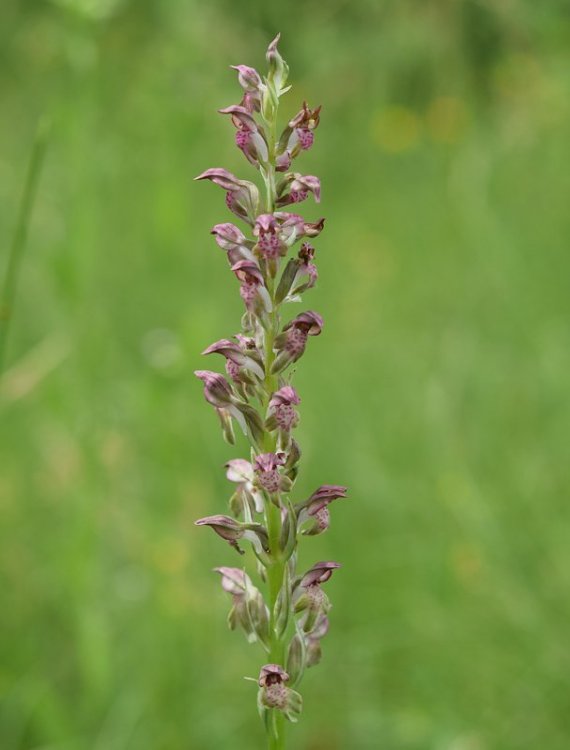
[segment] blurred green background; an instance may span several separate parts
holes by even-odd
[[[1,0],[0,16],[0,275],[4,270],[35,126],[42,112],[53,118],[52,136],[30,229],[0,402],[0,747],[4,750],[250,750],[264,745],[254,704],[255,688],[241,677],[257,673],[263,657],[224,625],[228,602],[211,567],[238,563],[231,548],[191,524],[196,517],[224,511],[230,490],[220,466],[246,449],[226,446],[192,371],[205,365],[198,353],[212,341],[236,332],[242,309],[235,282],[208,231],[215,222],[230,220],[220,190],[190,179],[208,166],[224,166],[247,178],[252,172],[233,144],[232,125],[214,112],[240,97],[231,63],[264,67],[264,47],[279,29],[295,87],[283,102],[292,115],[303,98],[324,107],[315,145],[298,167],[323,179],[323,203],[302,206],[308,219],[328,216],[327,228],[316,242],[320,281],[304,303],[325,315],[325,335],[311,341],[295,380],[304,402],[298,436],[305,454],[297,500],[322,483],[349,484],[351,499],[334,506],[330,533],[305,542],[301,563],[334,558],[345,564],[326,589],[335,603],[322,665],[309,672],[302,686],[306,714],[291,734],[291,749],[325,750],[566,750],[570,746],[569,317],[570,11],[565,0],[310,0],[286,3],[221,0]]]

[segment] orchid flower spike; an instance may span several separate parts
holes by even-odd
[[[243,308],[240,330],[235,335],[219,338],[204,349],[203,354],[225,364],[225,375],[201,368],[194,373],[203,385],[204,397],[218,415],[226,442],[235,445],[234,423],[238,424],[249,446],[245,454],[225,461],[225,473],[230,484],[228,513],[215,513],[196,520],[196,526],[206,526],[254,565],[252,569],[222,565],[214,569],[220,576],[222,588],[232,602],[227,622],[232,630],[241,629],[249,642],[261,646],[262,660],[257,683],[257,705],[271,748],[285,748],[285,721],[297,722],[304,702],[297,689],[307,668],[317,665],[322,655],[321,642],[328,632],[331,603],[323,588],[340,565],[332,561],[318,562],[301,575],[297,570],[299,544],[329,529],[331,503],[347,496],[346,486],[321,484],[310,496],[297,494],[296,484],[303,465],[302,451],[293,435],[298,426],[301,397],[292,382],[293,365],[303,356],[309,338],[322,334],[323,318],[312,309],[290,318],[283,314],[283,305],[300,300],[315,288],[318,277],[316,260],[320,252],[313,244],[324,228],[325,218],[301,216],[297,207],[311,196],[319,204],[322,186],[317,176],[296,171],[293,162],[313,147],[322,109],[306,103],[283,119],[287,123],[279,137],[277,127],[278,111],[282,97],[289,91],[289,68],[281,53],[278,33],[266,49],[267,73],[245,64],[231,65],[238,83],[235,102],[219,110],[235,129],[235,142],[255,171],[264,190],[221,167],[207,169],[194,179],[211,182],[224,191],[226,205],[237,219],[215,224],[211,232],[238,282]]]

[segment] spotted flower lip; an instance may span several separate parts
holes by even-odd
[[[286,453],[281,452],[275,453],[266,453],[256,456],[253,464],[258,486],[262,488],[271,495],[284,491],[287,491],[290,487],[290,482],[286,476],[280,474],[279,467],[284,466],[287,458]]]
[[[272,366],[272,373],[282,372],[289,364],[298,360],[303,354],[305,350],[308,336],[316,336],[321,333],[323,326],[323,319],[319,314],[313,311],[305,311],[284,326],[282,333],[277,336],[274,342],[274,348],[278,354]]]
[[[314,140],[314,130],[319,126],[321,106],[311,110],[304,101],[302,108],[290,121],[280,137],[278,148],[278,152],[283,155],[287,154],[291,160],[296,157],[301,151],[306,150],[312,147]]]
[[[266,139],[263,130],[257,123],[255,119],[246,107],[239,105],[232,105],[217,111],[221,114],[227,114],[231,115],[232,121],[237,130],[236,137],[236,144],[248,159],[254,166],[258,167],[260,162],[265,164],[268,160],[268,149]]]
[[[301,586],[306,588],[317,584],[321,584],[329,580],[334,570],[341,567],[340,563],[332,561],[323,561],[314,564],[310,570],[305,573],[301,580]]]

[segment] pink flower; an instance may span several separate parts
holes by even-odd
[[[253,241],[247,239],[241,230],[233,224],[228,222],[215,225],[211,231],[219,247],[226,251],[230,266],[235,264],[240,260],[255,260],[254,256],[251,250],[254,244]]]
[[[237,129],[236,136],[236,144],[243,152],[246,157],[254,166],[258,167],[260,162],[266,164],[268,160],[268,148],[263,129],[259,127],[256,121],[247,108],[239,105],[233,105],[226,108],[218,110],[220,114],[230,114],[232,117],[232,121]]]
[[[341,498],[346,498],[347,487],[334,485],[322,485],[311,495],[307,501],[297,506],[298,516],[298,524],[299,528],[308,521],[312,521],[311,525],[302,533],[308,535],[316,535],[321,533],[328,529],[330,522],[330,515],[328,505],[335,500]]]
[[[297,114],[288,124],[281,136],[279,142],[278,153],[288,155],[290,159],[294,158],[303,150],[307,150],[312,147],[314,140],[314,130],[318,127],[320,119],[320,106],[313,110],[309,108],[306,102],[303,102],[303,107]]]
[[[262,214],[256,218],[253,231],[254,235],[258,238],[256,248],[266,260],[275,260],[281,256],[285,255],[287,251],[287,246],[279,236],[279,224],[275,217],[271,214]]]
[[[217,534],[226,541],[241,554],[244,554],[237,542],[242,539],[247,539],[252,543],[259,553],[268,550],[268,538],[266,529],[260,524],[256,523],[241,523],[228,516],[222,515],[215,515],[202,518],[195,521],[195,525],[200,526],[209,526]]]
[[[226,191],[226,204],[231,211],[248,223],[252,224],[259,211],[259,191],[254,183],[244,180],[240,180],[230,172],[222,168],[210,168],[196,177],[195,180],[199,180],[208,179]]]
[[[278,186],[278,192],[277,205],[282,206],[302,202],[312,193],[316,202],[320,202],[320,191],[321,187],[319,179],[312,175],[308,175],[304,176],[298,173],[291,173],[286,175],[284,179]]]
[[[278,468],[286,463],[286,454],[282,452],[278,453],[267,453],[258,455],[254,461],[254,468],[259,485],[269,493],[274,494],[289,488],[290,484],[285,477],[281,476]]]
[[[213,570],[220,573],[222,588],[231,595],[233,605],[228,617],[229,626],[233,631],[239,624],[245,633],[248,641],[252,643],[259,639],[264,645],[268,646],[269,636],[269,612],[264,602],[262,594],[252,583],[248,575],[241,569],[229,567],[218,567]]]
[[[258,379],[264,379],[263,362],[253,339],[239,335],[235,337],[239,343],[236,343],[228,339],[222,339],[212,344],[201,353],[204,355],[208,355],[212,353],[218,353],[225,357],[226,361],[226,369],[228,374],[233,381],[237,383],[244,382],[253,383],[251,376],[247,373],[253,373]]]
[[[272,308],[271,298],[265,286],[265,282],[259,266],[254,261],[242,260],[233,265],[231,269],[233,271],[240,282],[240,294],[248,310],[257,314],[262,314],[263,311],[270,312]]]
[[[282,333],[275,339],[275,350],[279,352],[272,367],[272,372],[280,372],[291,363],[296,361],[303,355],[306,345],[308,336],[315,336],[320,335],[323,325],[322,317],[317,313],[313,311],[307,311],[299,315],[285,326]]]
[[[267,429],[273,430],[278,427],[283,433],[288,433],[298,424],[299,418],[294,406],[300,404],[300,398],[295,390],[292,386],[286,385],[274,393],[269,402],[269,416],[266,425]]]

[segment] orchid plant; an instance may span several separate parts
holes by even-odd
[[[302,708],[302,698],[297,689],[306,669],[320,662],[321,641],[328,631],[330,603],[322,587],[340,564],[331,561],[317,562],[306,573],[297,573],[297,554],[300,537],[320,534],[329,527],[329,503],[346,496],[345,486],[322,485],[306,500],[294,503],[292,495],[302,453],[292,434],[300,419],[296,409],[301,399],[292,383],[293,365],[303,354],[310,336],[319,336],[324,325],[321,316],[313,311],[303,312],[282,325],[282,309],[288,302],[299,301],[303,293],[315,286],[318,274],[314,261],[315,249],[309,241],[321,233],[325,219],[310,223],[298,214],[283,209],[311,197],[320,202],[320,179],[291,170],[294,159],[312,146],[321,108],[312,109],[305,103],[277,138],[278,101],[287,91],[288,66],[277,49],[279,34],[267,48],[268,75],[263,79],[254,68],[243,65],[234,66],[243,92],[241,103],[219,110],[232,118],[236,144],[253,167],[260,172],[266,192],[263,198],[254,182],[240,179],[223,168],[208,169],[195,179],[211,181],[225,191],[227,208],[248,226],[249,237],[233,223],[219,223],[211,230],[239,283],[239,291],[245,306],[240,332],[231,339],[221,339],[202,352],[224,357],[227,377],[205,369],[194,373],[203,382],[205,399],[216,409],[226,441],[234,445],[233,422],[237,423],[251,445],[251,459],[235,458],[226,463],[227,478],[236,487],[229,503],[229,513],[203,517],[195,524],[209,527],[241,555],[244,542],[251,543],[260,589],[242,567],[218,567],[222,586],[232,599],[229,626],[243,629],[248,641],[260,644],[266,655],[258,677],[258,709],[266,727],[269,749],[285,748],[285,720],[296,722]],[[295,257],[286,258],[299,241],[300,246]]]

